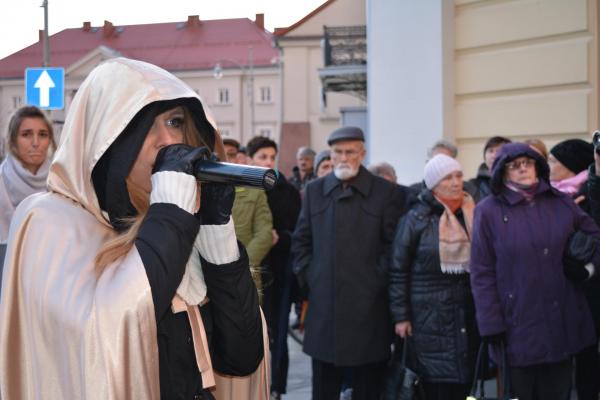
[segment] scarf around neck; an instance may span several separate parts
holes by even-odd
[[[439,247],[440,263],[442,272],[448,274],[461,274],[469,272],[470,253],[471,247],[470,239],[472,227],[474,207],[475,205],[471,196],[465,192],[460,207],[462,211],[466,227],[466,231],[452,210],[440,198],[435,197],[444,207],[444,211],[440,217],[439,224]]]
[[[11,204],[15,207],[29,195],[46,190],[46,182],[51,161],[48,157],[40,167],[35,175],[25,168],[23,166],[20,161],[9,153],[3,163],[4,184],[5,183]]]
[[[523,185],[515,182],[509,181],[504,181],[507,188],[515,192],[522,194],[528,202],[532,201],[535,195],[539,183],[539,179],[531,185]]]
[[[552,188],[553,187],[561,192],[572,196],[578,193],[583,184],[587,181],[588,177],[588,170],[586,169],[574,176],[560,181],[551,181]]]

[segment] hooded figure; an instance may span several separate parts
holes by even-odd
[[[600,231],[592,219],[586,214],[565,194],[550,186],[548,165],[541,155],[524,143],[512,143],[503,145],[493,165],[491,183],[492,195],[482,200],[475,209],[471,253],[471,283],[480,333],[492,346],[492,352],[497,361],[501,342],[506,344],[509,371],[514,395],[519,398],[552,400],[568,398],[571,386],[571,357],[596,341],[591,315],[580,284],[567,279],[563,258],[572,233],[579,231],[598,239]],[[592,258],[594,265],[600,265],[600,252],[596,251]]]
[[[48,193],[32,195],[19,205],[10,228],[0,303],[0,396],[4,399],[130,399],[213,398],[216,371],[231,375],[247,375],[255,371],[263,359],[264,344],[256,291],[251,279],[245,250],[237,245],[230,216],[234,188],[203,183],[199,212],[197,198],[199,189],[190,167],[208,151],[190,146],[203,145],[212,150],[221,141],[215,134],[215,124],[196,93],[171,74],[151,64],[121,58],[108,61],[95,68],[82,84],[72,104],[62,134],[62,141],[48,175]],[[129,234],[129,246],[122,245]],[[175,138],[183,132],[183,140]]]

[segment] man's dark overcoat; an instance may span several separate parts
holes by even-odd
[[[307,286],[309,303],[305,323],[304,351],[313,358],[340,366],[354,366],[382,361],[389,357],[392,331],[387,292],[389,252],[400,213],[404,208],[405,192],[396,189],[394,185],[381,178],[374,176],[361,166],[358,175],[345,188],[333,173],[307,184],[301,212],[293,237],[292,250],[294,258],[294,270]]]

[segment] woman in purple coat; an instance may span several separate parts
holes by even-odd
[[[473,228],[471,263],[471,281],[480,333],[492,346],[492,355],[498,360],[499,343],[505,342],[513,395],[521,399],[565,400],[570,397],[572,356],[595,342],[595,333],[591,315],[580,284],[565,278],[563,257],[570,235],[577,230],[600,239],[600,231],[592,219],[586,214],[566,195],[552,188],[549,183],[549,170],[546,161],[528,146],[522,143],[512,143],[503,146],[493,166],[491,184],[492,194],[476,206]],[[593,256],[594,265],[600,265],[600,251]]]

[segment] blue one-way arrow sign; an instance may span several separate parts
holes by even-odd
[[[27,68],[25,72],[25,85],[26,103],[37,106],[43,109],[62,109],[64,106],[64,68]]]

